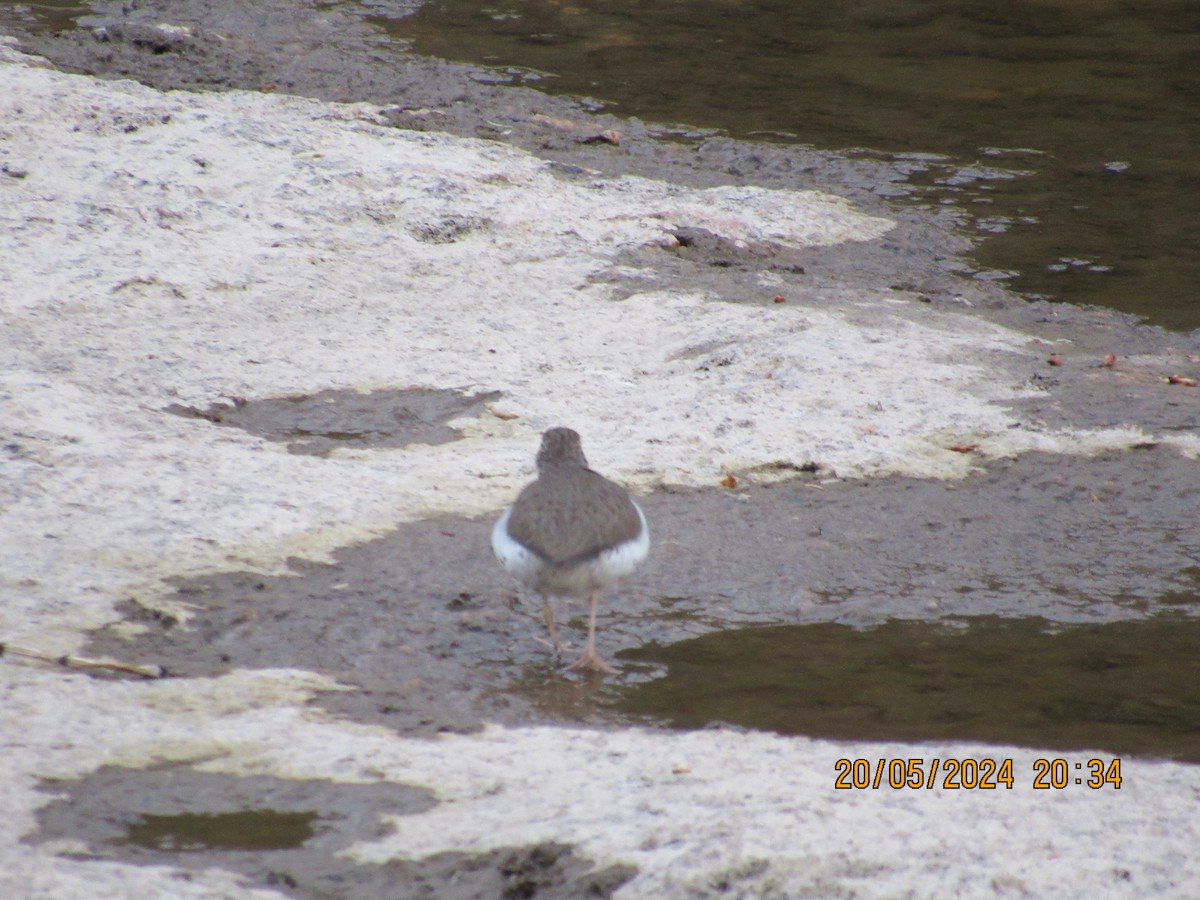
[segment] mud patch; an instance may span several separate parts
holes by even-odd
[[[409,734],[475,730],[484,719],[507,723],[535,718],[527,701],[507,693],[507,681],[515,668],[552,666],[552,660],[532,638],[541,620],[537,606],[520,606],[489,549],[491,521],[442,517],[403,526],[389,536],[338,551],[333,565],[291,559],[291,576],[268,577],[245,571],[177,581],[176,598],[190,613],[184,625],[170,615],[130,602],[121,610],[140,633],[130,642],[120,638],[116,629],[95,635],[98,642],[127,654],[165,659],[169,675],[195,677],[221,674],[235,668],[283,667],[323,672],[357,689],[314,701],[337,713],[363,721],[375,721]]]
[[[652,529],[652,553],[631,584],[602,598],[598,634],[601,653],[672,643],[731,628],[830,622],[861,627],[887,621],[997,615],[1085,623],[1182,611],[1181,593],[1195,590],[1200,540],[1193,521],[1200,490],[1197,463],[1160,447],[1087,459],[1035,454],[1001,462],[957,483],[893,477],[863,482],[820,482],[813,476],[735,490],[665,490],[638,498]],[[295,668],[323,673],[354,689],[321,695],[314,702],[337,714],[411,733],[475,730],[484,720],[512,725],[568,720],[596,724],[630,720],[618,705],[621,689],[661,673],[650,657],[625,655],[620,676],[603,682],[569,676],[538,639],[543,635],[539,601],[521,597],[490,552],[491,516],[472,520],[448,517],[406,524],[389,535],[336,552],[333,565],[293,560],[288,577],[235,572],[177,581],[174,602],[191,611],[185,624],[131,601],[122,610],[138,634],[123,626],[96,631],[84,653],[165,667],[174,676],[213,676],[238,668]],[[585,607],[579,604],[558,608],[565,639],[578,643],[585,633]]]
[[[453,419],[479,415],[487,404],[499,398],[499,392],[466,395],[456,390],[416,388],[401,390],[381,390],[363,393],[341,390],[326,390],[315,394],[251,400],[237,398],[201,409],[173,404],[163,410],[172,414],[238,428],[269,440],[287,443],[289,453],[324,456],[339,448],[372,449],[395,448],[413,444],[439,444],[459,439],[460,432],[444,424]]]
[[[631,688],[620,705],[623,710],[687,729],[717,721],[776,732],[846,740],[980,742],[1067,751],[1090,750],[1200,762],[1200,662],[1192,651],[1200,642],[1200,619],[1161,615],[1147,620],[1059,627],[1043,619],[982,617],[931,622],[893,621],[865,630],[828,624],[723,631],[673,645],[626,652],[623,657],[667,665],[668,676]]]
[[[684,226],[670,232],[676,244],[669,250],[681,258],[706,265],[721,268],[745,268],[801,274],[805,272],[799,252],[793,249],[771,244],[751,245],[739,240],[735,241],[699,227]]]
[[[1187,434],[1200,432],[1200,390],[1183,383],[1172,383],[1172,377],[1200,378],[1200,356],[1193,354],[1171,354],[1151,357],[1105,358],[1099,352],[1080,348],[1045,345],[1046,367],[1030,376],[1030,384],[1044,393],[1012,403],[1013,410],[1028,420],[1051,421],[1079,428],[1104,428],[1134,425],[1170,434]]]
[[[598,871],[564,844],[546,843],[497,849],[483,854],[443,853],[420,860],[394,860],[382,865],[361,864],[346,857],[342,851],[356,843],[378,839],[394,831],[387,817],[419,814],[437,806],[429,790],[390,783],[350,784],[319,780],[295,781],[263,776],[241,777],[202,772],[179,765],[146,770],[105,767],[78,779],[45,781],[39,787],[60,796],[38,811],[39,830],[26,841],[37,844],[68,841],[72,858],[175,867],[186,870],[220,868],[242,874],[248,887],[275,889],[286,896],[368,898],[387,896],[503,897],[608,896],[636,872],[631,866],[615,866]]]

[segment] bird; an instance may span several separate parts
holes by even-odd
[[[522,490],[513,504],[501,516],[492,530],[492,548],[503,567],[521,583],[543,598],[543,616],[555,654],[561,656],[563,649],[555,625],[550,598],[589,599],[588,644],[569,669],[617,674],[597,653],[594,642],[598,593],[628,575],[648,556],[649,530],[644,513],[624,488],[589,468],[578,432],[566,427],[552,427],[544,433],[536,459],[539,476]]]

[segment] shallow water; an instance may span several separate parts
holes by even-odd
[[[315,834],[314,822],[318,817],[315,812],[284,812],[266,809],[250,809],[223,813],[181,813],[170,815],[142,815],[129,826],[126,840],[130,843],[156,850],[188,852],[216,849],[225,850],[274,850],[300,847]]]
[[[622,660],[666,664],[667,676],[630,687],[614,704],[623,711],[688,729],[715,722],[832,739],[929,742],[970,741],[1071,751],[1094,751],[1200,762],[1200,663],[1193,652],[1200,634],[1200,620],[1173,616],[1091,625],[1054,625],[1041,618],[1004,618],[988,616],[944,621],[892,621],[866,631],[832,623],[719,631],[691,640],[621,654]]]
[[[1200,6],[1182,2],[1135,5],[1106,0],[1081,5],[1067,2],[964,2],[935,4],[881,0],[836,5],[809,0],[696,0],[650,3],[616,0],[597,6],[547,0],[503,0],[486,6],[462,0],[434,0],[410,18],[379,20],[419,53],[499,67],[496,78],[532,83],[540,90],[595,97],[617,114],[724,129],[735,135],[891,153],[944,153],[955,167],[977,163],[1027,174],[966,185],[937,165],[922,178],[932,188],[919,202],[963,204],[987,239],[975,257],[981,266],[1008,273],[1014,289],[1075,302],[1102,305],[1149,317],[1156,324],[1186,331],[1200,326],[1200,157],[1194,151],[1200,137]]]

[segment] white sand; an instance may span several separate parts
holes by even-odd
[[[289,554],[322,558],[332,549],[436,512],[476,513],[499,508],[528,476],[539,431],[554,423],[575,426],[607,473],[635,486],[715,484],[725,473],[783,460],[818,462],[841,475],[961,476],[972,461],[949,446],[977,442],[983,454],[1083,452],[1147,439],[1140,431],[1043,432],[1016,425],[1000,403],[1020,395],[1030,336],[908,302],[892,291],[789,293],[789,304],[749,307],[663,290],[615,302],[588,277],[608,270],[621,249],[668,240],[669,228],[693,224],[741,241],[809,246],[876,238],[891,226],[827,195],[747,188],[700,191],[639,178],[561,182],[542,161],[504,146],[380,127],[371,108],[240,92],[196,96],[54,73],[0,48],[0,316],[0,438],[0,639],[67,653],[132,593],[151,603],[165,594],[162,577],[230,568],[278,571]],[[559,729],[500,730],[431,744],[319,719],[298,705],[314,679],[306,673],[238,673],[212,683],[113,684],[1,661],[4,817],[0,885],[4,896],[186,895],[166,870],[66,860],[15,841],[32,828],[36,778],[83,773],[105,764],[219,757],[209,768],[355,780],[380,777],[428,785],[451,803],[413,819],[393,837],[354,851],[368,860],[553,838],[575,842],[602,864],[626,860],[643,868],[622,896],[678,896],[739,870],[745,895],[964,896],[1199,896],[1197,768],[1130,761],[1122,790],[1032,791],[1029,750],[841,744],[753,735],[596,734]],[[410,386],[503,391],[496,415],[457,423],[467,438],[445,445],[308,457],[239,431],[162,413],[166,404]],[[997,792],[832,791],[834,759],[937,755],[1018,758],[1018,787]],[[225,873],[207,873],[185,889],[196,896],[246,896]],[[469,230],[453,243],[421,240],[449,220]],[[698,362],[719,356],[730,364],[701,371]]]

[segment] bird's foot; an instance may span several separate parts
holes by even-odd
[[[564,651],[568,647],[556,640],[551,641],[547,639],[535,636],[534,640],[555,652],[555,655],[561,657]]]
[[[571,671],[586,670],[602,674],[613,675],[618,674],[617,670],[608,665],[599,655],[592,646],[587,646],[578,659],[567,668]]]

